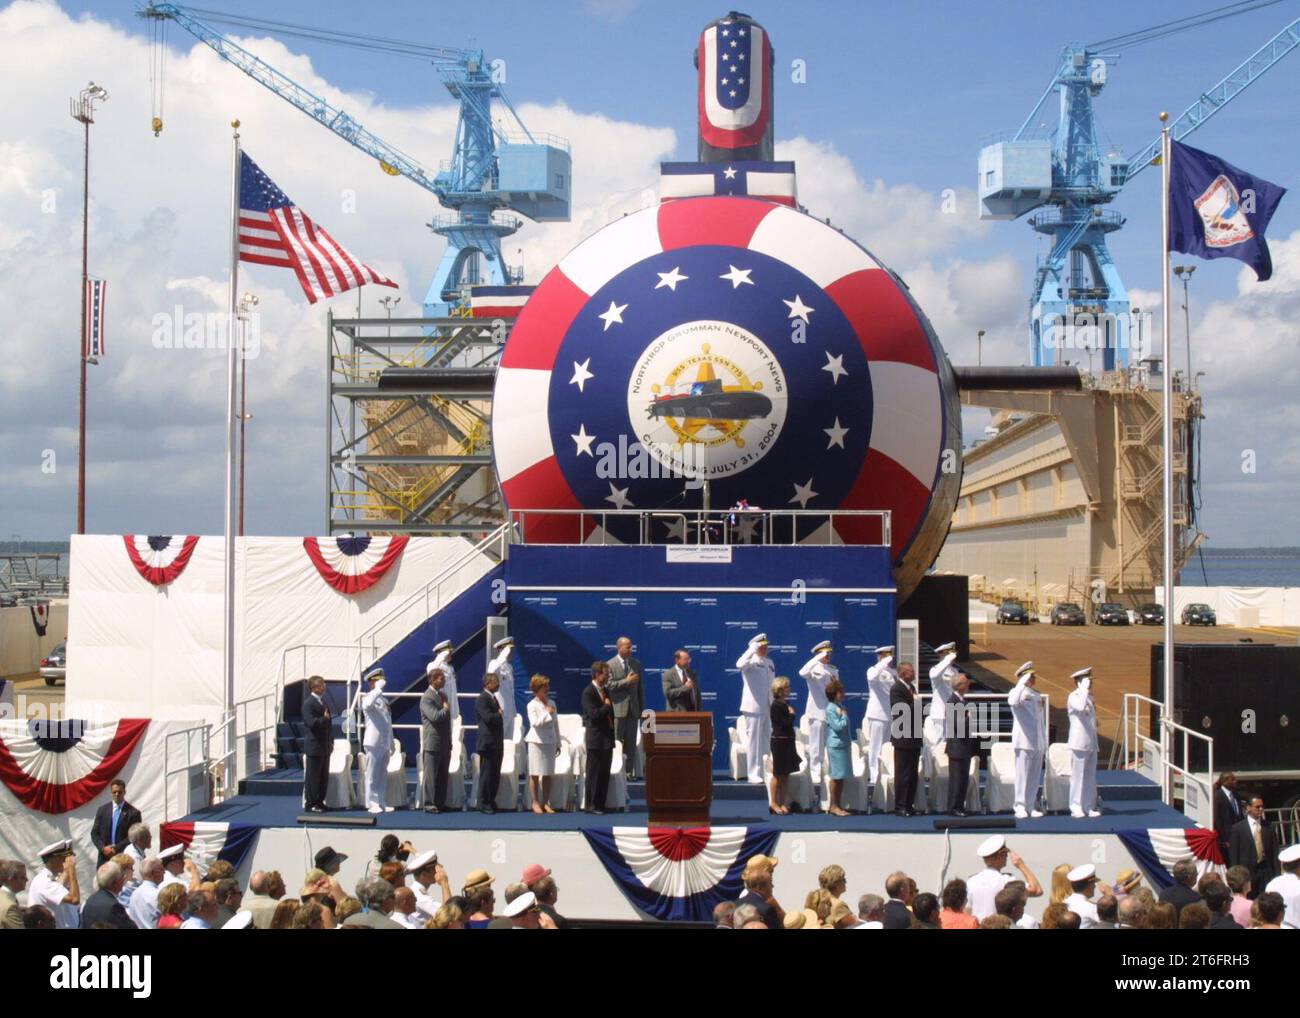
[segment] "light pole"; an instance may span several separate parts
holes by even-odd
[[[389,322],[387,329],[387,335],[391,339],[391,317],[395,306],[400,303],[401,297],[386,296],[380,299],[380,302],[385,308]]]
[[[82,252],[79,409],[78,480],[77,509],[77,534],[85,534],[86,425],[87,397],[87,366],[89,358],[87,327],[88,247],[89,132],[89,127],[93,120],[95,104],[105,102],[109,96],[106,89],[91,82],[70,103],[71,116],[83,125],[83,237]]]
[[[980,329],[977,333],[977,366],[982,364],[982,342],[983,338],[986,334],[986,330]]]
[[[245,434],[246,422],[254,416],[246,410],[247,335],[249,319],[254,307],[260,302],[256,294],[246,293],[241,296],[239,306],[239,317],[242,323],[240,348],[238,365],[240,374],[239,449],[239,495],[238,536],[243,537],[245,532],[245,483],[246,473],[245,450]]]
[[[1182,281],[1184,292],[1184,300],[1182,306],[1185,316],[1185,339],[1187,355],[1187,375],[1190,380],[1193,376],[1192,371],[1190,349],[1190,322],[1188,292],[1189,281],[1197,266],[1177,266],[1172,270]]]

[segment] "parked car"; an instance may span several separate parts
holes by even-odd
[[[1135,613],[1134,621],[1141,625],[1162,625],[1164,621],[1164,611],[1161,605],[1153,603],[1140,605]]]
[[[1103,603],[1098,605],[1094,613],[1094,624],[1103,625],[1129,625],[1128,611],[1123,605],[1116,603]]]
[[[1185,625],[1202,625],[1217,626],[1217,617],[1215,612],[1209,605],[1202,603],[1194,603],[1186,606],[1181,613],[1181,622]]]
[[[1016,599],[1004,599],[997,612],[995,620],[997,624],[1007,624],[1012,623],[1029,624],[1030,618],[1023,604]]]
[[[40,662],[40,674],[47,686],[53,686],[59,681],[66,679],[66,641],[58,644],[50,654]]]
[[[1086,615],[1079,605],[1072,603],[1060,603],[1053,606],[1050,613],[1050,624],[1055,625],[1086,625]]]

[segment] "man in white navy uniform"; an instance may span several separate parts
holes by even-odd
[[[497,641],[494,645],[496,655],[488,665],[487,672],[496,675],[499,681],[499,687],[495,695],[502,708],[503,732],[503,739],[515,739],[514,728],[517,711],[515,699],[515,681],[513,668],[510,662],[514,648],[513,638],[507,637]]]
[[[746,757],[747,779],[750,784],[764,784],[763,758],[770,748],[771,724],[771,684],[775,677],[775,665],[768,655],[769,642],[766,634],[760,633],[753,637],[736,664],[743,680],[740,713],[746,720]]]
[[[1035,689],[1036,679],[1032,660],[1022,664],[1016,671],[1017,684],[1008,695],[1008,704],[1012,714],[1013,724],[1011,741],[1015,762],[1014,797],[1014,814],[1019,819],[1043,817],[1043,812],[1036,808],[1042,775],[1043,757],[1046,747],[1046,721],[1043,708],[1043,695]]]
[[[1101,922],[1096,905],[1090,898],[1098,885],[1095,866],[1090,863],[1073,868],[1067,875],[1067,879],[1071,886],[1072,894],[1063,901],[1069,910],[1080,917],[1080,929],[1088,929],[1097,928]],[[1103,883],[1100,888],[1103,895],[1112,894],[1112,889]]]
[[[1072,756],[1070,784],[1070,811],[1073,818],[1098,817],[1102,814],[1096,807],[1096,771],[1098,748],[1096,705],[1091,693],[1091,666],[1072,673],[1071,678],[1076,682],[1076,689],[1069,696],[1067,702],[1069,725],[1068,745]]]
[[[955,666],[956,655],[956,642],[949,642],[935,648],[940,660],[930,670],[931,693],[926,722],[924,727],[923,768],[927,777],[933,779],[935,770],[935,757],[946,738],[945,722],[947,714],[947,702],[952,694],[952,682],[959,672]]]
[[[996,903],[997,894],[1016,878],[1002,869],[1008,862],[1021,872],[1024,879],[1026,897],[1042,896],[1043,888],[1021,857],[1010,850],[1003,835],[993,835],[986,839],[978,846],[977,853],[986,865],[980,872],[968,878],[966,882],[971,914],[980,921],[997,912]]]
[[[870,783],[873,795],[879,776],[879,757],[884,744],[889,741],[891,713],[890,706],[890,690],[896,677],[893,665],[894,645],[885,645],[876,648],[877,662],[866,671],[869,696],[866,718],[868,738],[868,751],[867,760]]]
[[[59,930],[78,929],[80,925],[80,907],[82,903],[71,840],[64,839],[47,846],[40,851],[42,866],[37,874],[28,884],[27,897],[29,906],[41,905],[50,911]]]
[[[360,707],[365,719],[363,746],[367,759],[365,783],[365,807],[370,814],[380,814],[393,811],[394,807],[386,804],[387,771],[392,752],[393,732],[390,704],[385,694],[386,678],[382,668],[374,668],[362,680],[369,683],[369,689],[360,696]]]
[[[1282,922],[1283,928],[1300,929],[1300,843],[1284,848],[1277,856],[1283,872],[1268,883],[1265,890],[1280,895],[1285,905],[1285,911]]]
[[[451,639],[441,641],[433,647],[434,658],[426,667],[426,677],[435,670],[441,670],[444,677],[443,691],[447,698],[453,722],[460,718],[456,673],[451,661],[454,648]]]
[[[812,649],[812,658],[800,668],[799,675],[808,682],[808,697],[804,714],[807,721],[810,778],[815,785],[821,784],[826,744],[826,713],[827,703],[826,688],[831,679],[838,679],[838,670],[829,662],[834,648],[830,640],[823,640]]]

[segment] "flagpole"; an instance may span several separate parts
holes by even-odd
[[[1161,112],[1162,228],[1162,341],[1163,523],[1163,593],[1164,605],[1163,658],[1164,717],[1174,722],[1176,699],[1174,685],[1174,612],[1173,583],[1174,557],[1172,407],[1173,398],[1171,361],[1170,264],[1169,237],[1170,219],[1171,140],[1167,112]],[[1162,766],[1161,786],[1163,800],[1168,804],[1173,800],[1169,768]],[[1160,739],[1163,760],[1167,762],[1173,746],[1170,730],[1162,724]]]
[[[239,250],[238,231],[241,171],[240,123],[238,119],[231,121],[233,158],[232,167],[229,304],[228,311],[226,442],[224,535],[224,619],[223,648],[224,708],[222,720],[225,733],[223,757],[225,764],[225,789],[230,789],[235,762],[234,706],[235,702],[235,518],[236,476],[235,465],[236,443],[236,382],[238,361],[237,306]]]

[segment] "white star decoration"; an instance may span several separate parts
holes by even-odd
[[[585,424],[580,424],[580,430],[578,434],[570,436],[576,443],[575,456],[585,455],[595,458],[591,447],[596,437],[585,432]]]
[[[796,294],[794,301],[782,300],[790,310],[788,317],[789,319],[800,318],[805,324],[809,323],[809,315],[813,312],[813,308],[803,304],[800,295]]]
[[[684,517],[678,517],[672,522],[666,524],[667,528],[667,536],[669,540],[677,540],[684,543],[686,542],[686,521]]]
[[[845,448],[844,441],[844,437],[850,429],[841,426],[837,416],[832,427],[823,430],[829,437],[828,450],[833,447]]]
[[[724,177],[729,180],[733,179],[737,176],[737,172],[734,167],[728,166],[724,171]]]
[[[739,518],[734,532],[742,543],[748,544],[753,543],[757,535],[758,521],[754,516],[746,515]]]
[[[807,503],[819,495],[812,489],[813,479],[811,476],[805,485],[794,484],[795,492],[794,496],[789,501],[790,503],[799,502],[801,508],[807,508]]]
[[[743,284],[754,285],[753,282],[749,277],[753,269],[739,269],[733,265],[729,265],[730,272],[723,274],[718,278],[726,279],[731,282],[734,290]]]
[[[848,372],[842,365],[843,355],[833,357],[827,352],[826,354],[828,361],[821,369],[831,373],[833,380],[833,384],[837,384],[838,380],[840,376],[847,376]]]
[[[612,300],[609,309],[598,317],[605,322],[603,331],[607,331],[611,324],[623,324],[622,314],[628,306],[627,304],[622,305],[618,305]]]
[[[613,482],[609,482],[610,489],[610,493],[605,500],[614,504],[616,509],[623,509],[632,504],[628,496],[629,488],[616,488]]]
[[[595,376],[588,369],[591,357],[582,362],[574,362],[574,372],[569,384],[576,384],[581,392],[585,391],[584,388],[586,381]]]
[[[674,292],[677,284],[682,281],[690,278],[680,273],[680,266],[675,266],[670,272],[664,273],[657,273],[660,282],[656,284],[655,289],[667,287]]]

